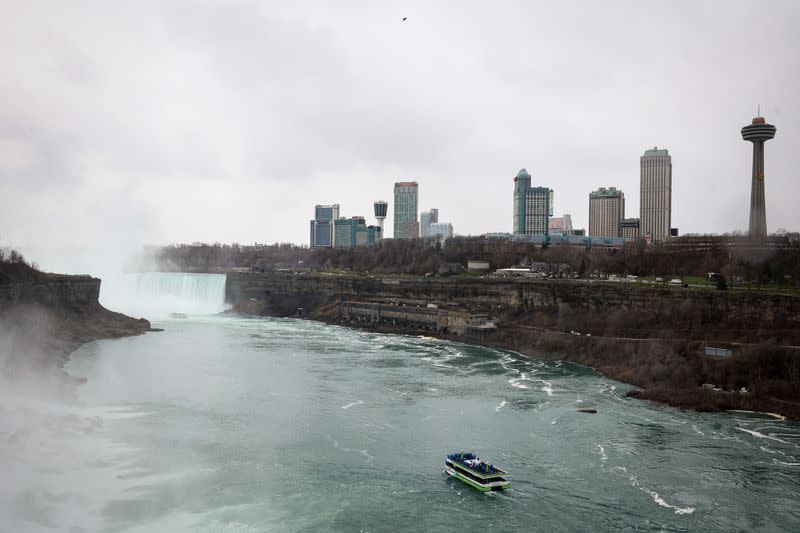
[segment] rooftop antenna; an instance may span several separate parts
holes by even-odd
[[[758,117],[762,116],[760,114],[760,104],[758,104],[757,117]]]

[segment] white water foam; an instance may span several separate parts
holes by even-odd
[[[354,402],[352,402],[341,407],[343,409],[349,409],[349,408],[354,406],[363,404],[365,402],[362,400],[358,400]]]
[[[786,417],[782,415],[774,413],[768,412],[763,412],[747,410],[737,410],[729,410],[729,412],[741,413],[759,415],[763,415],[768,416],[774,418],[778,420],[785,421]]]
[[[505,354],[498,359],[498,363],[504,368],[506,369],[510,369],[507,365],[510,363],[515,362],[518,360],[513,358],[509,355]]]
[[[498,412],[509,403],[505,400],[504,400],[495,408],[496,412]]]
[[[782,443],[784,444],[796,446],[792,443],[775,437],[763,434],[757,431],[752,430],[740,427],[736,427],[736,429],[740,431],[745,432],[755,437],[760,438],[767,439]]]
[[[639,484],[636,476],[630,476],[629,478],[632,486],[638,488],[652,497],[655,503],[662,507],[673,509],[675,514],[681,515],[686,514],[692,514],[696,509],[692,507],[684,507],[682,508],[668,503],[656,492],[641,486]]]
[[[520,372],[520,376],[517,378],[512,378],[507,381],[512,387],[520,389],[529,389],[529,387],[520,382],[529,380],[525,374]]]
[[[607,462],[608,458],[604,449],[603,445],[599,444],[595,445],[598,449],[600,454],[602,464],[603,463],[604,464]]]

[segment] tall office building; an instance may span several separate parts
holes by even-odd
[[[427,237],[432,236],[429,231],[430,226],[434,223],[438,223],[438,209],[434,208],[420,213],[420,237]]]
[[[608,188],[601,188],[590,193],[589,198],[589,236],[596,237],[609,237],[616,238],[622,235],[621,225],[624,215],[624,193],[614,187]]]
[[[767,236],[764,182],[764,143],[774,137],[776,133],[776,127],[766,123],[764,118],[759,116],[753,119],[751,124],[742,128],[741,133],[744,140],[753,143],[753,150],[749,231],[751,237],[762,239]]]
[[[549,219],[553,214],[553,190],[546,187],[531,187],[531,176],[523,167],[514,178],[513,231],[513,235],[547,235],[549,231]]]
[[[310,247],[332,247],[335,243],[334,221],[339,218],[340,207],[338,203],[331,205],[316,205],[314,219],[310,221]]]
[[[417,216],[418,210],[418,184],[415,180],[408,182],[397,182],[394,186],[394,238],[415,238],[419,237],[419,224]]]
[[[671,224],[671,204],[672,162],[668,150],[655,147],[651,150],[646,150],[640,160],[640,235],[658,240],[668,238],[670,234]]]

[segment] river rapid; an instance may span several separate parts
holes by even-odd
[[[747,413],[708,414],[689,412],[624,397],[628,387],[573,364],[526,358],[513,353],[420,337],[376,334],[301,320],[190,314],[184,318],[164,316],[152,322],[164,332],[88,344],[73,355],[66,368],[71,375],[88,379],[70,404],[57,408],[25,409],[43,421],[33,435],[22,435],[24,445],[42,448],[35,465],[20,451],[19,468],[34,468],[38,477],[28,479],[8,531],[244,532],[257,531],[617,531],[797,531],[800,526],[800,424]],[[468,449],[512,472],[509,492],[484,494],[441,474],[446,453]],[[597,415],[576,412],[581,407],[597,408]]]

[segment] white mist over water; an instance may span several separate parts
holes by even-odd
[[[163,319],[173,313],[192,315],[208,315],[220,313],[226,309],[225,296],[226,274],[177,273],[147,272],[145,273],[127,274],[103,280],[100,298],[102,304],[107,308],[151,320]]]

